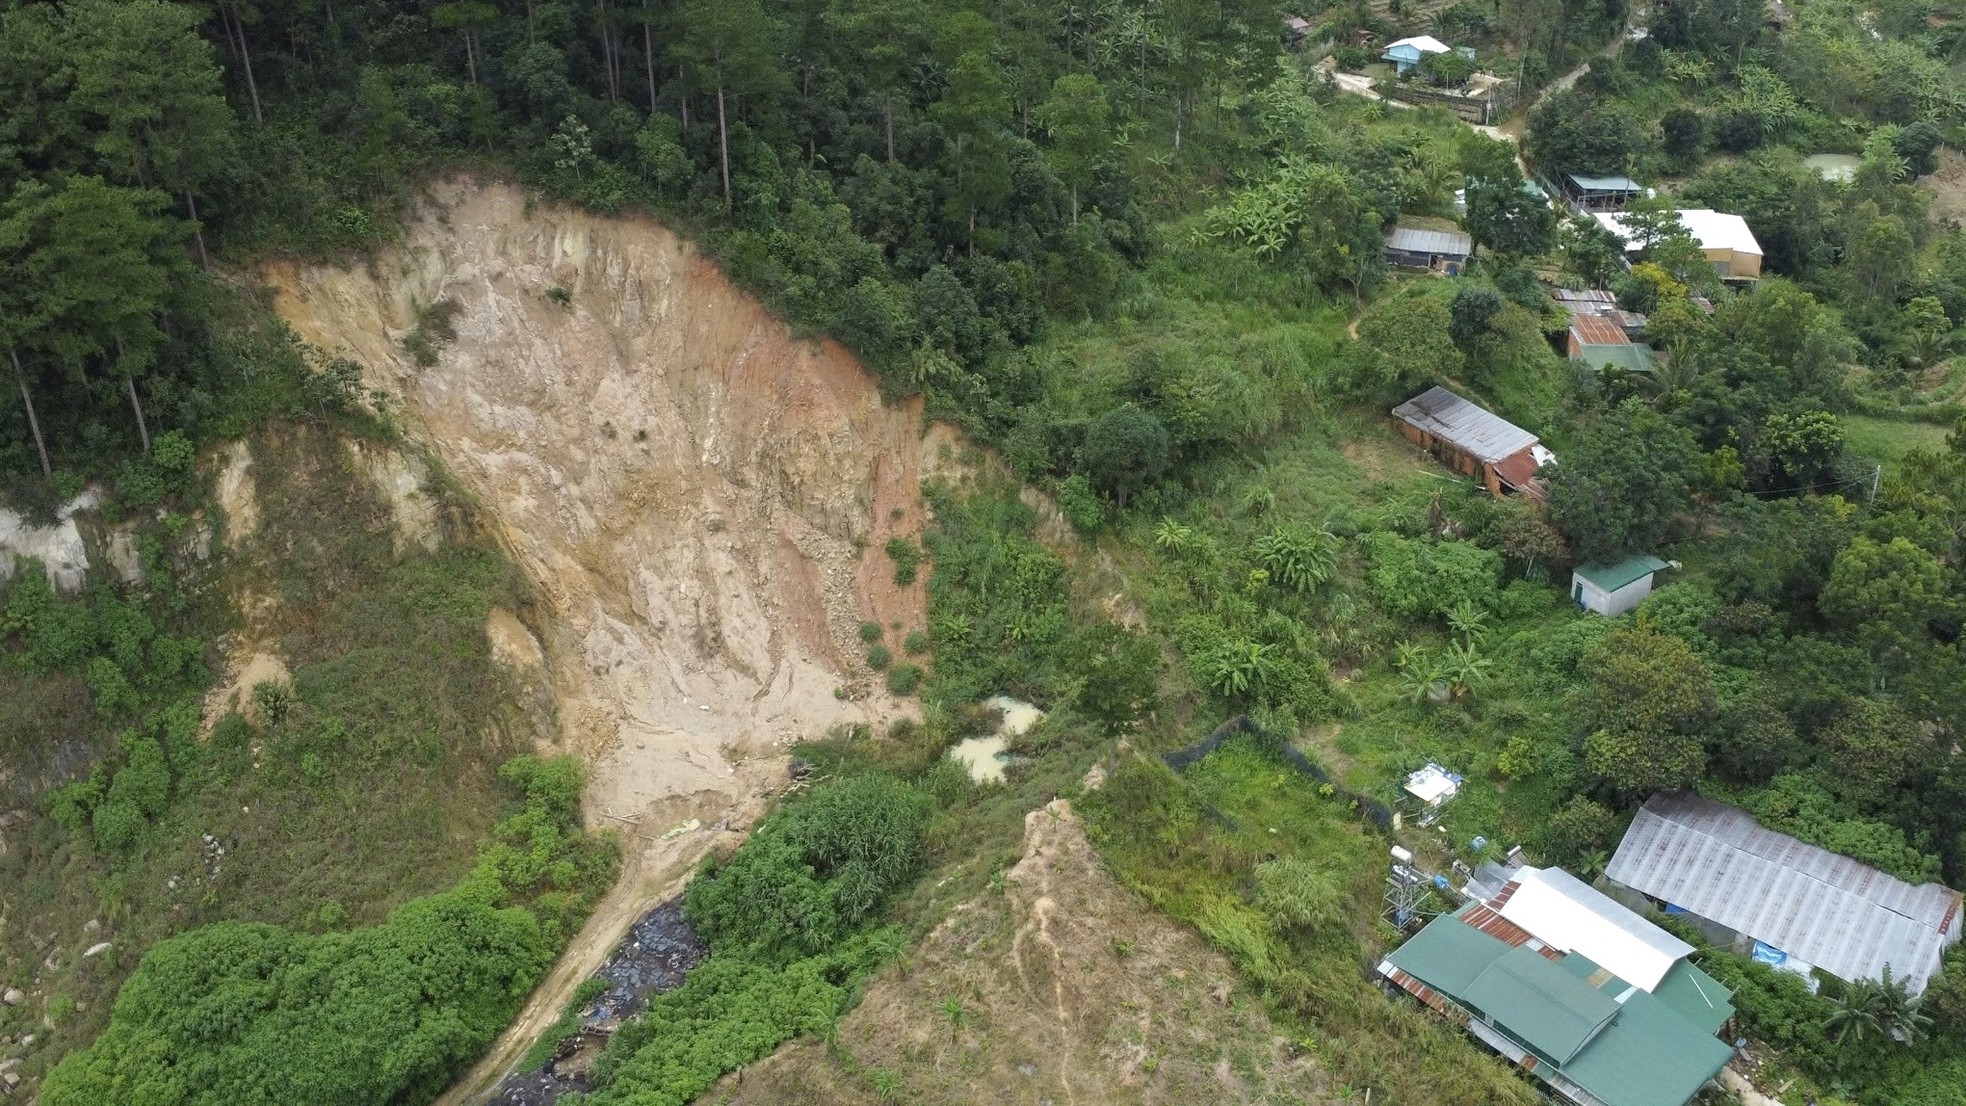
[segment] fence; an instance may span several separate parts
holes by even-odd
[[[1227,740],[1246,735],[1253,738],[1295,770],[1314,779],[1351,805],[1360,815],[1382,830],[1390,830],[1392,823],[1392,809],[1375,799],[1347,791],[1336,784],[1325,770],[1288,743],[1260,727],[1246,714],[1225,722],[1205,738],[1191,745],[1162,755],[1162,759],[1171,769],[1180,772],[1214,751]]]
[[[1408,103],[1443,107],[1453,112],[1464,121],[1478,125],[1489,125],[1508,116],[1516,100],[1516,86],[1513,80],[1496,85],[1476,96],[1428,89],[1408,81],[1384,81],[1375,86],[1382,94]]]

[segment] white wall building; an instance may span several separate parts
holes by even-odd
[[[1616,616],[1634,607],[1652,592],[1655,572],[1674,566],[1651,555],[1642,555],[1609,565],[1591,564],[1578,566],[1572,574],[1571,597],[1581,607],[1606,616]]]

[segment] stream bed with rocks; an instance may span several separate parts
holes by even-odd
[[[614,953],[593,978],[605,981],[608,987],[587,1004],[581,1012],[579,1031],[566,1039],[540,1071],[508,1074],[488,1101],[491,1106],[551,1106],[567,1094],[592,1090],[586,1072],[616,1027],[643,1010],[651,997],[681,986],[688,972],[705,958],[709,951],[683,916],[680,897],[664,903],[646,913],[633,925]]]

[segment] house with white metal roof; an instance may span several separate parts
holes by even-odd
[[[1691,793],[1654,795],[1638,813],[1606,870],[1607,880],[1702,921],[1703,927],[1768,963],[1804,973],[1816,968],[1847,981],[1881,979],[1886,969],[1915,996],[1939,970],[1944,952],[1961,938],[1961,893],[1932,882],[1914,886],[1855,860],[1761,827],[1744,811]]]
[[[1746,221],[1740,216],[1707,209],[1681,209],[1676,212],[1683,227],[1699,246],[1720,278],[1732,280],[1757,280],[1760,274],[1763,252]],[[1650,244],[1627,226],[1628,216],[1617,212],[1602,212],[1594,216],[1601,226],[1621,242],[1628,252],[1636,252]]]
[[[1386,234],[1385,246],[1388,263],[1397,267],[1417,269],[1443,269],[1451,274],[1466,265],[1473,248],[1471,236],[1461,232],[1423,228],[1399,224]]]
[[[1450,53],[1452,47],[1431,36],[1421,35],[1399,39],[1389,44],[1382,55],[1382,60],[1391,62],[1399,73],[1404,74],[1418,66],[1426,55]]]

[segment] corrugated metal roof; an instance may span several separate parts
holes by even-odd
[[[1394,409],[1394,416],[1425,432],[1448,442],[1482,461],[1494,462],[1526,450],[1538,441],[1536,436],[1446,389],[1436,386]]]
[[[1489,965],[1508,952],[1511,946],[1499,939],[1452,918],[1441,918],[1429,924],[1386,957],[1386,962],[1438,990],[1458,998]]]
[[[1678,1010],[1681,1015],[1709,1034],[1717,1033],[1735,1011],[1729,990],[1688,959],[1677,962],[1652,994]]]
[[[1582,956],[1560,954],[1523,935],[1526,943],[1496,937],[1499,932],[1522,932],[1481,904],[1469,904],[1454,916],[1437,919],[1380,962],[1378,972],[1434,1009],[1452,1015],[1477,1037],[1571,1097],[1580,1088],[1608,1106],[1682,1106],[1725,1065],[1732,1050],[1697,1019],[1688,1020],[1674,1003],[1636,988]],[[1542,1065],[1518,1043],[1525,1041],[1561,1060]],[[1463,1007],[1481,1012],[1496,1028],[1466,1019]],[[1488,924],[1478,927],[1468,920],[1482,915]]]
[[[1641,193],[1645,187],[1625,176],[1590,176],[1572,173],[1566,175],[1579,188],[1587,191]]]
[[[1630,342],[1608,344],[1584,344],[1575,360],[1587,369],[1600,371],[1610,366],[1633,372],[1652,372],[1656,367],[1646,347]]]
[[[1387,53],[1407,47],[1411,47],[1415,56],[1421,53],[1430,53],[1437,54],[1450,52],[1451,47],[1432,36],[1422,35],[1399,39],[1389,44],[1386,48]]]
[[[1614,592],[1636,581],[1644,576],[1670,567],[1668,563],[1650,555],[1639,555],[1609,565],[1595,564],[1582,565],[1575,568],[1574,574],[1607,593]]]
[[[1684,229],[1703,250],[1728,250],[1742,255],[1762,256],[1762,251],[1747,222],[1740,216],[1708,209],[1680,209],[1676,212]],[[1643,248],[1647,242],[1637,240],[1625,225],[1626,213],[1599,213],[1594,216],[1597,222],[1632,250]]]
[[[1387,249],[1403,252],[1426,254],[1466,255],[1472,250],[1472,240],[1466,233],[1401,226],[1395,226],[1386,236]]]
[[[1523,868],[1517,875],[1518,890],[1500,907],[1501,916],[1552,947],[1583,956],[1648,992],[1654,991],[1676,961],[1691,953],[1694,948],[1561,869]]]
[[[1574,1059],[1620,1010],[1619,1003],[1529,948],[1518,946],[1493,961],[1466,987],[1465,1002],[1491,1016],[1511,1034],[1561,1067]]]
[[[1687,1102],[1728,1063],[1734,1053],[1730,1046],[1682,1017],[1668,1004],[1640,990],[1627,997],[1617,1018],[1561,1070],[1563,1075],[1609,1106],[1656,1106]]]
[[[1938,965],[1942,951],[1960,936],[1960,893],[1936,884],[1911,885],[1861,863],[1764,828],[1739,809],[1689,794],[1656,795],[1642,807],[1606,870],[1608,878],[1760,940],[1846,980],[1879,979],[1886,963],[1912,994],[1921,992]]]
[[[1546,945],[1521,927],[1506,919],[1492,907],[1479,902],[1471,902],[1464,905],[1452,915],[1472,927],[1513,947],[1527,945],[1551,960],[1560,960],[1565,953]]]
[[[1570,330],[1581,345],[1609,345],[1630,344],[1630,337],[1619,323],[1602,314],[1579,313],[1572,316]]]

